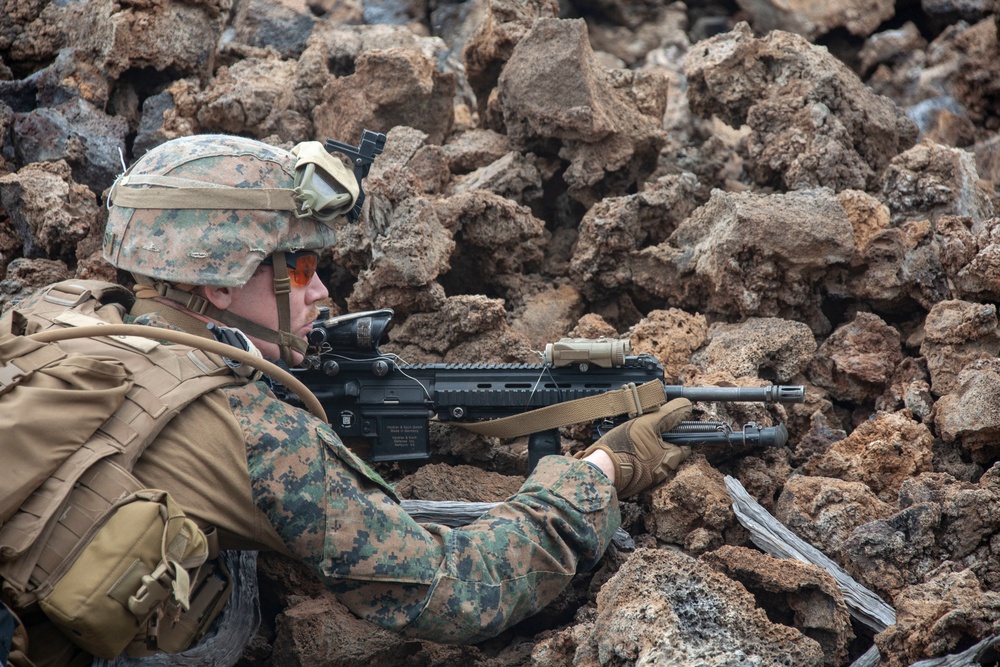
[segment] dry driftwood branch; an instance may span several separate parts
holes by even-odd
[[[749,530],[753,543],[769,554],[781,558],[791,558],[819,566],[833,576],[843,593],[850,612],[855,619],[877,632],[895,623],[895,612],[893,608],[872,592],[858,583],[837,564],[817,549],[798,537],[773,517],[748,494],[738,480],[726,475],[725,483],[732,499],[734,511],[741,524]]]
[[[880,658],[880,654],[876,645],[872,645],[866,653],[861,656],[850,665],[850,667],[876,667]]]
[[[979,661],[992,649],[1000,644],[1000,636],[992,635],[961,653],[942,657],[925,660],[914,663],[909,667],[963,667],[983,664]]]

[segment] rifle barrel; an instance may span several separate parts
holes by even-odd
[[[763,387],[690,387],[679,385],[669,385],[664,387],[667,400],[684,397],[692,401],[715,402],[737,401],[773,403],[803,403],[805,398],[804,386],[774,385]]]

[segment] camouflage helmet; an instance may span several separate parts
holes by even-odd
[[[245,285],[263,259],[275,253],[329,247],[336,239],[330,221],[352,209],[360,189],[351,171],[318,142],[304,142],[287,151],[256,140],[235,136],[211,134],[176,138],[150,150],[116,181],[108,197],[109,215],[103,242],[103,255],[112,265],[135,274],[173,283],[222,287]]]

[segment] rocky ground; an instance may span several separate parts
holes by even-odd
[[[345,225],[322,261],[335,313],[391,306],[396,312],[387,347],[410,361],[536,361],[533,351],[562,336],[621,336],[662,360],[669,384],[805,384],[807,402],[794,406],[698,405],[699,417],[788,425],[790,444],[726,458],[695,454],[664,485],[625,505],[626,526],[639,548],[610,555],[541,614],[482,646],[454,647],[407,641],[354,618],[294,564],[265,555],[260,562],[264,621],[240,665],[480,665],[848,665],[875,644],[886,667],[957,653],[1000,630],[1000,335],[996,306],[1000,288],[1000,66],[997,0],[745,0],[666,4],[650,0],[487,0],[448,3],[407,0],[76,0],[1,0],[0,19],[0,308],[53,280],[73,276],[127,281],[99,258],[105,193],[125,163],[168,138],[199,132],[237,133],[285,145],[328,137],[356,145],[363,127],[389,134],[368,181],[369,205],[359,224]],[[435,457],[425,465],[384,466],[408,499],[500,500],[518,486],[526,470],[524,441],[497,442],[441,426],[433,431]],[[733,513],[722,476],[736,477],[769,512],[896,609],[896,623],[877,634],[851,619],[842,593],[825,570],[760,553]],[[583,447],[586,429],[565,429],[565,448]]]

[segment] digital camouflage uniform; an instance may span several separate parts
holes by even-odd
[[[213,391],[189,406],[165,428],[132,470],[145,484],[170,491],[188,514],[218,529],[222,548],[271,549],[288,553],[308,564],[356,615],[413,636],[443,642],[475,642],[492,636],[548,604],[569,582],[574,573],[594,566],[620,522],[617,495],[605,476],[592,465],[566,457],[545,457],[517,494],[472,524],[456,529],[415,522],[396,501],[391,488],[342,444],[330,427],[307,412],[278,401],[263,382]],[[183,292],[169,290],[186,285],[243,286],[264,258],[304,249],[321,249],[335,244],[331,211],[301,210],[305,159],[297,146],[291,153],[248,139],[215,135],[176,139],[148,152],[118,182],[110,195],[111,206],[104,242],[104,257],[119,268],[152,280],[160,295],[191,309]],[[198,209],[156,198],[173,188],[193,197],[201,190],[220,187],[204,197],[229,196],[227,205]],[[136,322],[158,326],[179,323],[150,309],[148,296]],[[330,185],[351,189],[336,165],[322,165],[323,150],[317,163]],[[277,200],[294,191],[293,208],[269,207],[253,197],[263,192]],[[228,312],[200,311],[221,322],[232,323]],[[283,274],[275,263],[275,294]]]
[[[517,494],[472,524],[459,528],[417,523],[399,505],[390,486],[344,445],[330,427],[307,412],[277,400],[263,381],[220,390],[198,401],[171,422],[132,471],[151,487],[169,489],[190,515],[220,530],[222,548],[270,549],[285,552],[307,563],[357,616],[417,638],[453,643],[477,642],[493,636],[550,603],[576,573],[595,566],[620,522],[617,496],[607,478],[592,465],[567,457],[545,457]],[[243,470],[233,470],[244,455]]]

